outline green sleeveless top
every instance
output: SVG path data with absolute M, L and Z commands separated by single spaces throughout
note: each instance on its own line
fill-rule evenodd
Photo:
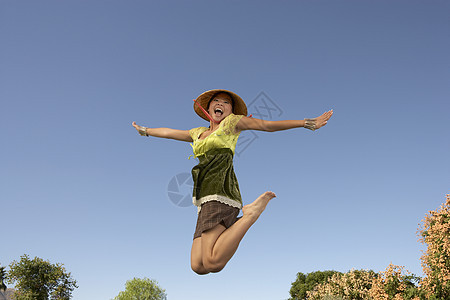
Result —
M 199 139 L 202 133 L 209 129 L 206 127 L 200 127 L 191 129 L 189 133 L 193 140 L 193 142 L 191 145 L 193 149 L 194 156 L 197 157 L 204 155 L 208 151 L 214 149 L 227 148 L 232 150 L 234 156 L 236 145 L 240 132 L 236 132 L 235 128 L 237 124 L 244 115 L 238 115 L 230 114 L 220 123 L 219 128 L 203 139 Z

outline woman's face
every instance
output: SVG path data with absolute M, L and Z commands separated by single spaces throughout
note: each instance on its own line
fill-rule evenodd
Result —
M 208 112 L 214 120 L 215 120 L 219 122 L 226 118 L 226 117 L 232 113 L 232 101 L 231 97 L 227 94 L 225 93 L 221 93 L 219 94 L 218 94 L 210 101 L 209 105 Z

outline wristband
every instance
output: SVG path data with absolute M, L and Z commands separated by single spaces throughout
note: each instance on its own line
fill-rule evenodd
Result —
M 148 137 L 147 131 L 147 127 L 139 126 L 139 127 L 138 131 L 141 136 L 146 136 Z
M 304 128 L 314 131 L 316 130 L 316 119 L 311 119 L 307 118 L 306 120 L 305 118 L 305 123 Z

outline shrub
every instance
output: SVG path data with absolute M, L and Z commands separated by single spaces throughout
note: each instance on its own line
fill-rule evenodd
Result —
M 307 300 L 307 291 L 312 291 L 318 284 L 326 282 L 330 277 L 339 272 L 333 271 L 318 271 L 310 273 L 306 274 L 306 275 L 300 272 L 297 275 L 296 281 L 292 283 L 290 291 L 291 298 L 288 300 Z
M 373 280 L 378 277 L 374 271 L 358 270 L 352 270 L 344 274 L 340 273 L 334 274 L 327 282 L 317 285 L 314 290 L 308 293 L 308 299 L 312 299 L 317 300 L 332 296 L 341 297 L 336 299 L 353 299 L 358 300 L 369 299 L 369 290 L 371 289 Z
M 420 283 L 421 287 L 426 294 L 427 298 L 432 299 L 450 299 L 450 195 L 446 195 L 446 202 L 442 204 L 438 210 L 429 212 L 422 221 L 423 225 L 419 230 L 420 237 L 419 241 L 427 246 L 427 250 L 423 254 L 421 258 L 423 270 L 425 276 Z

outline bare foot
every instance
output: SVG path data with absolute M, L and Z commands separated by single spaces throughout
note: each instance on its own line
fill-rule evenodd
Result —
M 243 213 L 243 217 L 244 217 L 248 218 L 254 222 L 258 219 L 261 214 L 265 209 L 269 201 L 276 196 L 273 192 L 268 191 L 259 196 L 257 199 L 250 204 L 246 205 L 242 208 Z

